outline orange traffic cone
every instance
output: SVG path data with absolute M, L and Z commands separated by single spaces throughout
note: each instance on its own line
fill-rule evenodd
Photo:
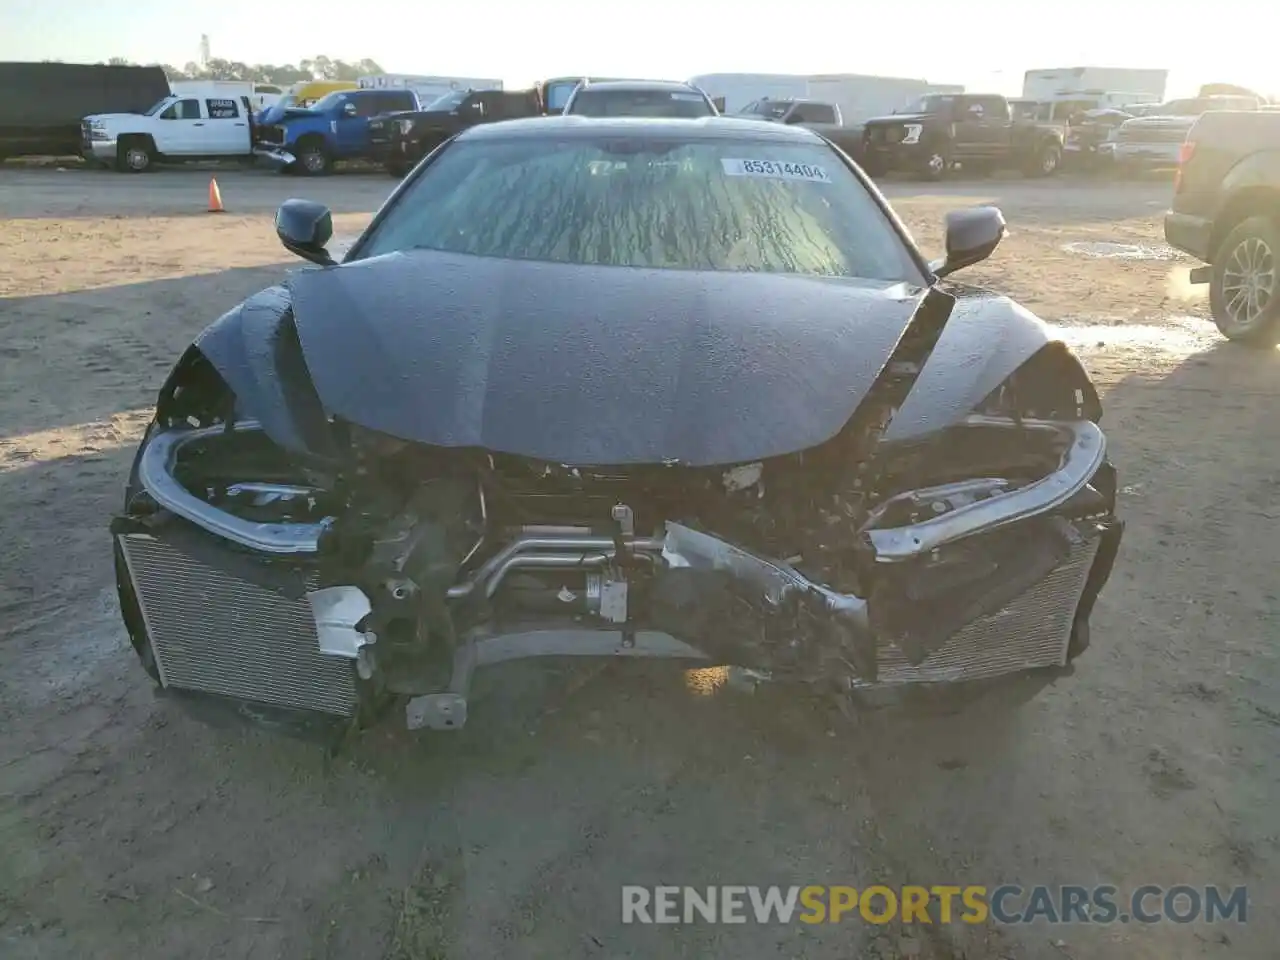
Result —
M 211 178 L 209 186 L 208 201 L 208 212 L 215 213 L 224 211 L 223 203 L 221 197 L 219 188 L 216 182 L 216 178 Z

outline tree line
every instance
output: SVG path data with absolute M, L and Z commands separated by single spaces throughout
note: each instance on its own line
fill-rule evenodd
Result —
M 212 57 L 203 67 L 191 61 L 179 68 L 169 64 L 148 64 L 161 67 L 170 81 L 195 80 L 244 80 L 281 85 L 313 80 L 338 80 L 355 81 L 359 76 L 379 74 L 386 72 L 376 61 L 366 58 L 351 62 L 322 55 L 309 59 L 303 59 L 297 64 L 251 64 Z M 131 61 L 120 57 L 112 57 L 106 63 L 110 65 L 134 65 Z

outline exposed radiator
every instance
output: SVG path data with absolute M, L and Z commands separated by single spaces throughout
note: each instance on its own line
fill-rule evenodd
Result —
M 879 650 L 879 684 L 943 682 L 986 679 L 1022 670 L 1064 665 L 1075 614 L 1103 538 L 1092 532 L 1087 538 L 1073 546 L 1065 561 L 1008 607 L 971 623 L 918 666 L 912 666 L 897 648 L 884 643 Z
M 353 662 L 320 653 L 314 619 L 305 594 L 295 599 L 252 581 L 253 568 L 262 566 L 252 558 L 235 555 L 220 557 L 217 567 L 184 544 L 141 533 L 120 534 L 119 538 L 164 686 L 221 695 L 284 707 L 300 708 L 345 716 L 353 716 L 358 702 Z M 299 586 L 314 588 L 314 575 L 297 574 Z

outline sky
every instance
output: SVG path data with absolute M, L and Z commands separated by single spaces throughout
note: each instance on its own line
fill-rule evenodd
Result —
M 495 78 L 517 87 L 547 76 L 595 74 L 681 79 L 712 72 L 877 74 L 963 84 L 971 91 L 1018 95 L 1026 69 L 1089 66 L 1169 68 L 1168 96 L 1188 95 L 1204 82 L 1234 82 L 1268 94 L 1280 94 L 1272 29 L 1240 30 L 1273 5 L 1263 0 L 1165 0 L 1073 0 L 1067 3 L 1015 3 L 1010 0 L 912 0 L 896 3 L 812 0 L 795 7 L 777 2 L 708 0 L 561 0 L 550 2 L 495 0 L 430 4 L 366 0 L 220 0 L 204 4 L 166 0 L 0 0 L 0 60 L 95 62 L 117 55 L 139 63 L 167 62 L 178 66 L 197 59 L 201 34 L 209 34 L 212 56 L 245 62 L 289 63 L 322 54 L 348 60 L 373 58 L 389 72 Z

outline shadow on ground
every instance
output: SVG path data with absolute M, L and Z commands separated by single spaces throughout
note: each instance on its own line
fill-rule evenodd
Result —
M 1115 571 L 1094 615 L 1092 648 L 1079 660 L 1073 677 L 1060 681 L 1020 715 L 1016 730 L 993 749 L 980 715 L 953 729 L 923 731 L 910 724 L 881 726 L 857 743 L 860 770 L 886 851 L 909 864 L 936 864 L 937 875 L 915 874 L 915 882 L 1047 885 L 1111 883 L 1126 893 L 1143 884 L 1247 884 L 1257 898 L 1280 883 L 1280 848 L 1269 812 L 1280 793 L 1280 775 L 1272 762 L 1280 718 L 1280 661 L 1273 649 L 1280 595 L 1274 574 L 1275 536 L 1280 513 L 1274 452 L 1280 442 L 1280 424 L 1272 413 L 1280 388 L 1280 353 L 1256 353 L 1224 342 L 1167 372 L 1133 373 L 1108 391 L 1105 421 L 1123 487 L 1120 506 L 1129 525 Z M 1274 918 L 1251 915 L 1249 926 L 1162 923 L 1156 927 L 1034 924 L 993 931 L 1008 946 L 975 955 L 1050 958 L 1123 955 L 1134 959 L 1191 956 L 1225 941 L 1245 955 L 1264 956 L 1280 931 Z

